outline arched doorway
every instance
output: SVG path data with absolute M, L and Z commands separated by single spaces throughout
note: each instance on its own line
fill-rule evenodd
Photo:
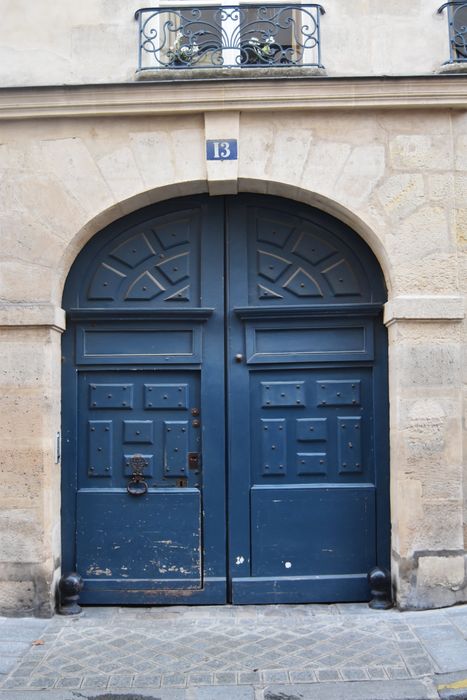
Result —
M 69 324 L 63 340 L 63 567 L 78 571 L 85 581 L 82 602 L 101 604 L 324 602 L 368 600 L 367 572 L 375 565 L 389 565 L 389 508 L 387 344 L 381 309 L 387 295 L 379 264 L 364 242 L 350 228 L 323 212 L 276 197 L 248 195 L 209 198 L 205 195 L 159 203 L 118 220 L 93 238 L 77 258 L 69 274 L 63 297 Z

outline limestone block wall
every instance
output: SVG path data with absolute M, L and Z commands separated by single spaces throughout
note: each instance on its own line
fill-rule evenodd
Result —
M 2 486 L 0 494 L 0 610 L 4 613 L 22 612 L 50 616 L 55 577 L 60 561 L 60 541 L 59 502 L 60 465 L 56 463 L 54 437 L 61 426 L 57 409 L 60 404 L 60 337 L 53 326 L 29 325 L 32 319 L 16 307 L 13 322 L 17 323 L 1 330 L 1 445 L 0 468 Z M 1 323 L 8 322 L 2 313 Z
M 78 3 L 68 0 L 53 4 L 48 0 L 15 0 L 0 0 L 0 86 L 11 86 L 133 82 L 137 65 L 137 25 L 134 19 L 134 12 L 146 4 L 140 0 L 82 0 Z M 448 20 L 446 14 L 437 15 L 440 0 L 321 0 L 326 12 L 322 19 L 322 59 L 328 76 L 395 75 L 411 75 L 428 74 L 438 71 L 449 57 Z M 177 4 L 162 0 L 154 6 Z M 188 5 L 185 0 L 180 5 Z
M 63 285 L 72 262 L 85 243 L 104 226 L 124 214 L 156 201 L 185 194 L 247 191 L 276 194 L 320 207 L 350 224 L 371 245 L 385 273 L 389 298 L 384 317 L 389 329 L 392 554 L 394 583 L 400 607 L 434 607 L 466 600 L 467 476 L 465 462 L 467 418 L 461 404 L 467 405 L 465 365 L 466 329 L 463 306 L 467 283 L 466 193 L 467 167 L 467 113 L 459 111 L 386 109 L 250 111 L 224 111 L 176 116 L 28 119 L 0 122 L 0 222 L 2 242 L 0 266 L 0 345 L 2 394 L 0 462 L 0 612 L 50 614 L 53 609 L 53 583 L 60 571 L 59 466 L 55 463 L 54 440 L 60 424 L 60 333 L 65 324 L 60 308 Z M 239 161 L 206 165 L 203 140 L 227 131 L 239 135 Z

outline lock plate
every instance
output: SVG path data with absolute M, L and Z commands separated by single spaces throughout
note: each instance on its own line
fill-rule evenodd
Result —
M 188 468 L 191 470 L 199 470 L 201 466 L 201 453 L 189 452 L 188 455 Z

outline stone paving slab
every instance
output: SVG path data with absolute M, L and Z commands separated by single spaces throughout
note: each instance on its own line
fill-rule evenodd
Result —
M 212 685 L 240 685 L 247 674 L 259 684 L 295 682 L 298 673 L 306 673 L 307 682 L 371 680 L 375 669 L 382 679 L 404 679 L 432 673 L 433 665 L 422 645 L 403 623 L 389 624 L 387 618 L 377 617 L 369 624 L 362 619 L 356 627 L 357 617 L 349 621 L 343 616 L 323 615 L 308 619 L 305 625 L 302 618 L 268 620 L 259 618 L 253 624 L 245 624 L 241 615 L 228 621 L 212 617 L 199 626 L 196 619 L 174 617 L 169 622 L 142 615 L 136 620 L 123 613 L 111 623 L 91 616 L 60 622 L 58 634 L 50 634 L 47 629 L 40 640 L 45 643 L 30 648 L 22 657 L 21 661 L 0 685 L 5 688 L 43 687 L 108 688 L 120 682 L 132 687 L 186 687 L 200 681 L 199 674 L 203 674 L 202 683 Z M 400 645 L 410 635 L 410 647 L 402 650 Z
M 467 640 L 455 623 L 451 624 L 434 624 L 427 626 L 419 626 L 416 630 L 416 634 L 434 661 L 436 671 L 440 673 L 453 672 L 461 670 L 465 668 L 467 664 Z
M 192 689 L 210 700 L 218 695 L 218 688 L 229 687 L 229 700 L 232 692 L 258 692 L 268 686 L 308 689 L 326 686 L 383 683 L 425 680 L 441 672 L 461 670 L 467 666 L 467 645 L 466 636 L 467 605 L 455 609 L 408 613 L 394 611 L 372 611 L 365 605 L 230 606 L 149 608 L 86 608 L 82 615 L 68 618 L 59 616 L 46 620 L 0 618 L 0 700 L 5 690 L 8 700 L 18 691 L 41 690 L 75 694 L 73 698 L 86 697 L 91 690 L 110 693 L 113 698 L 129 690 L 136 695 L 149 691 L 165 694 L 177 691 L 182 699 L 186 690 Z

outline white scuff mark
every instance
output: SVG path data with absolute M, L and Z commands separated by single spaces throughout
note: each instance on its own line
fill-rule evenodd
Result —
M 159 562 L 150 562 L 156 565 L 160 574 L 175 573 L 186 574 L 190 574 L 189 570 L 188 570 L 183 567 L 179 567 L 175 565 L 169 565 L 171 566 L 164 565 L 160 565 Z
M 128 569 L 128 567 L 122 565 L 121 568 L 121 570 L 127 571 Z
M 121 546 L 119 545 L 114 545 L 113 548 L 115 550 L 117 550 L 121 548 Z
M 333 549 L 322 549 L 322 552 L 328 552 L 332 553 L 333 551 Z
M 290 569 L 292 567 L 292 563 L 288 561 L 287 560 L 284 564 L 284 565 L 286 569 Z
M 245 562 L 245 558 L 242 556 L 237 556 L 236 559 L 236 565 L 240 565 L 244 563 Z
M 108 568 L 103 569 L 98 566 L 99 565 L 93 564 L 86 571 L 86 573 L 90 575 L 103 576 L 112 576 L 112 571 Z

